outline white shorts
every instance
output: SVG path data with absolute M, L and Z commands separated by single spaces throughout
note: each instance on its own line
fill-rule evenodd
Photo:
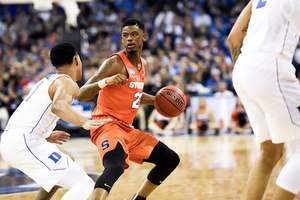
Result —
M 261 53 L 251 54 L 240 54 L 233 71 L 233 85 L 246 110 L 258 143 L 260 143 L 270 139 L 274 143 L 281 143 L 293 140 L 300 139 L 300 88 L 299 81 L 295 76 L 295 68 L 289 60 L 279 55 L 274 55 Z
M 34 134 L 30 134 L 10 132 L 3 132 L 1 139 L 1 153 L 4 160 L 7 164 L 22 171 L 34 180 L 38 184 L 44 189 L 48 192 L 54 187 L 58 182 L 76 163 L 67 155 L 58 150 L 58 147 L 54 144 L 48 142 L 43 138 L 39 136 Z

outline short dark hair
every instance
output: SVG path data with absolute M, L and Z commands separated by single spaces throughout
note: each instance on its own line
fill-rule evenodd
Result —
M 135 25 L 139 27 L 139 30 L 140 28 L 143 32 L 145 31 L 144 24 L 140 21 L 136 19 L 130 18 L 132 19 L 126 19 L 123 23 L 121 27 L 121 31 L 124 27 L 129 26 L 133 26 Z
M 71 64 L 73 61 L 73 57 L 78 54 L 77 53 L 76 47 L 72 44 L 67 42 L 61 42 L 63 43 L 59 43 L 52 47 L 51 51 L 50 52 L 50 57 L 52 65 L 58 68 L 63 65 L 67 64 Z

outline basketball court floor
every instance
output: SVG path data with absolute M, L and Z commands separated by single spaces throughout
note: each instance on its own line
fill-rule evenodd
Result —
M 259 146 L 255 142 L 253 135 L 222 134 L 218 136 L 205 136 L 185 135 L 169 137 L 163 136 L 158 138 L 179 154 L 181 161 L 178 167 L 147 200 L 222 200 L 226 199 L 240 200 L 245 198 L 247 178 L 251 167 L 255 161 L 259 154 Z M 0 156 L 0 200 L 28 200 L 35 199 L 39 186 L 28 177 L 19 171 L 11 168 L 5 164 Z M 130 166 L 115 184 L 107 200 L 130 200 L 142 184 L 153 165 L 146 163 L 142 165 L 130 162 Z M 73 138 L 61 146 L 73 155 L 80 166 L 95 180 L 103 170 L 96 147 L 90 142 L 89 138 Z M 287 148 L 283 157 L 273 171 L 264 199 L 265 200 L 271 199 L 275 184 L 276 177 L 290 156 L 290 152 Z M 60 189 L 52 199 L 59 200 L 67 190 Z M 294 199 L 300 199 L 299 195 Z

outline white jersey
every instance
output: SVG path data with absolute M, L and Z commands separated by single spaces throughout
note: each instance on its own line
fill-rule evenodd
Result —
M 53 74 L 47 76 L 37 83 L 35 85 L 32 89 L 27 96 L 15 111 L 11 117 L 5 129 L 5 131 L 39 135 L 43 138 L 47 138 L 51 133 L 55 127 L 56 123 L 59 119 L 51 110 L 52 103 L 53 103 L 49 96 L 48 91 L 49 86 L 53 83 L 54 80 L 61 76 L 68 76 L 64 74 Z
M 290 60 L 292 60 L 296 46 L 298 42 L 299 37 L 294 29 L 291 25 L 286 17 L 281 13 L 279 5 L 280 0 L 252 0 L 252 13 L 247 32 L 247 34 L 244 39 L 242 48 L 241 49 L 242 53 L 246 53 L 250 52 L 255 53 L 263 52 L 268 53 L 282 54 Z

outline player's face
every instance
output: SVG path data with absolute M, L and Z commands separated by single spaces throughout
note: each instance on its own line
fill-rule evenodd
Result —
M 122 29 L 122 42 L 126 50 L 133 53 L 138 51 L 143 48 L 142 47 L 143 42 L 146 41 L 146 35 L 138 26 L 134 25 L 132 26 L 127 26 Z

